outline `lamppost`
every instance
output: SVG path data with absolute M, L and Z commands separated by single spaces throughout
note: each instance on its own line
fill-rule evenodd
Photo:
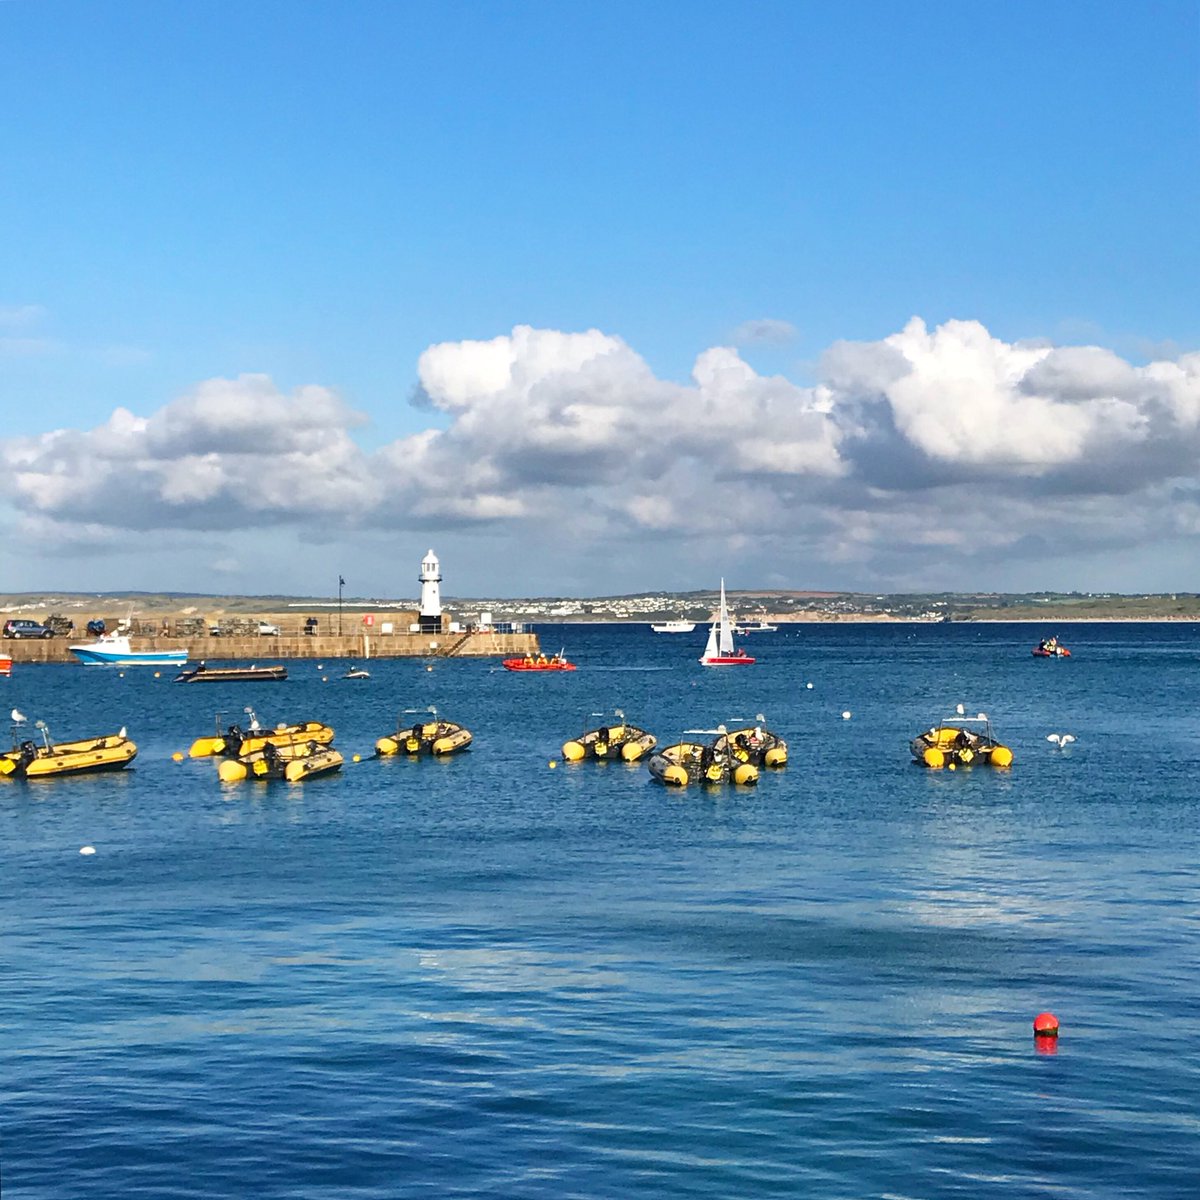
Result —
M 342 590 L 345 585 L 345 580 L 339 573 L 338 617 L 338 632 L 339 638 L 342 634 Z

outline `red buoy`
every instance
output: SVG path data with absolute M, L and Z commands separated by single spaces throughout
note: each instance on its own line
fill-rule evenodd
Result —
M 1033 1029 L 1036 1037 L 1057 1037 L 1059 1033 L 1059 1020 L 1052 1012 L 1042 1012 L 1035 1017 L 1033 1023 Z

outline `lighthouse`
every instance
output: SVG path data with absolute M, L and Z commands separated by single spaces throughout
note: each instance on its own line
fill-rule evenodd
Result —
M 419 612 L 419 629 L 421 633 L 437 633 L 442 631 L 442 610 L 439 586 L 442 578 L 438 558 L 431 548 L 422 561 L 420 574 L 421 592 Z

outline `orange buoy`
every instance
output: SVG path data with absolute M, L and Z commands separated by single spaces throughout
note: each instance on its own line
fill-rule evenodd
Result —
M 1044 1037 L 1055 1038 L 1059 1035 L 1059 1020 L 1052 1012 L 1041 1012 L 1034 1018 L 1033 1027 L 1035 1036 L 1040 1038 Z

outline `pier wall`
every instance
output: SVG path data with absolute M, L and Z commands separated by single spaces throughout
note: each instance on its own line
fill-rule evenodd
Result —
M 506 657 L 537 653 L 540 647 L 536 633 L 497 633 L 489 631 L 427 634 L 401 633 L 378 635 L 365 631 L 347 635 L 211 637 L 201 636 L 191 638 L 136 636 L 130 639 L 134 650 L 163 650 L 187 648 L 190 662 L 231 660 L 264 663 L 291 659 L 342 658 L 355 659 L 453 657 Z M 91 640 L 85 636 L 42 639 L 0 639 L 0 656 L 8 656 L 15 662 L 79 662 L 67 647 L 73 643 L 81 644 Z

